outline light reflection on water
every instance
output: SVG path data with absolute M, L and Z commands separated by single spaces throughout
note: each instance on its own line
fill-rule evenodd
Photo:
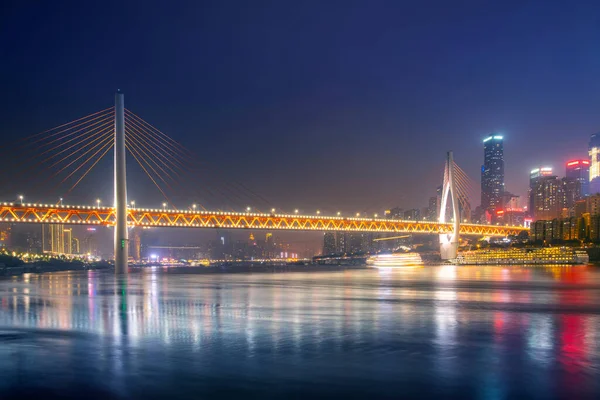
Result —
M 46 396 L 80 398 L 83 389 L 88 398 L 127 398 L 131 397 L 166 398 L 252 394 L 278 397 L 283 395 L 364 396 L 474 397 L 501 398 L 509 396 L 564 397 L 600 396 L 599 382 L 600 267 L 557 267 L 547 268 L 443 266 L 393 270 L 357 270 L 341 272 L 229 274 L 212 275 L 167 273 L 156 269 L 133 273 L 121 279 L 106 272 L 31 274 L 0 282 L 0 395 L 22 396 L 25 387 L 37 388 Z

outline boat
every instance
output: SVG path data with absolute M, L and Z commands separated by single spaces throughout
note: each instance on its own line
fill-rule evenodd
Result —
M 367 265 L 379 268 L 382 267 L 391 267 L 389 268 L 398 267 L 417 266 L 424 265 L 420 254 L 412 252 L 406 252 L 404 253 L 380 254 L 368 257 L 366 261 Z
M 451 260 L 451 263 L 462 265 L 580 265 L 589 263 L 589 255 L 583 250 L 566 247 L 544 247 L 542 248 L 520 248 L 486 249 L 461 252 L 455 260 Z

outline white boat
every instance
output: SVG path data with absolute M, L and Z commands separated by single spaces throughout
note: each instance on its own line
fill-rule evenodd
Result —
M 366 261 L 367 265 L 375 267 L 396 267 L 419 266 L 424 264 L 421 257 L 418 253 L 408 252 L 406 253 L 380 254 L 378 255 L 368 257 Z
M 490 249 L 467 251 L 460 253 L 454 263 L 461 265 L 509 265 L 513 264 L 532 265 L 543 265 L 547 264 L 564 265 L 584 265 L 589 263 L 589 255 L 583 250 L 564 247 L 546 247 L 544 248 L 520 248 Z

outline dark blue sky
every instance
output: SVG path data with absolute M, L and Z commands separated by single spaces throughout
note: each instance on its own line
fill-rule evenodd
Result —
M 479 187 L 479 170 L 483 157 L 482 139 L 493 131 L 505 135 L 506 189 L 525 195 L 529 170 L 541 163 L 553 165 L 562 176 L 564 160 L 586 154 L 589 135 L 600 130 L 600 4 L 596 2 L 458 1 L 257 1 L 23 2 L 3 3 L 0 18 L 0 80 L 2 89 L 0 134 L 5 138 L 26 136 L 112 105 L 115 88 L 125 91 L 126 106 L 190 148 L 227 180 L 240 180 L 278 207 L 372 212 L 394 206 L 423 207 L 440 180 L 446 150 L 454 150 L 456 159 Z M 108 164 L 95 175 L 95 181 L 72 195 L 84 202 L 110 191 L 111 172 Z M 151 199 L 146 202 L 162 202 L 161 195 L 136 179 L 130 188 L 130 197 Z

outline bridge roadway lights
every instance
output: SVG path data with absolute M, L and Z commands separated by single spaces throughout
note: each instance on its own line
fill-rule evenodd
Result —
M 427 221 L 415 221 L 363 218 L 348 218 L 329 216 L 303 216 L 276 214 L 254 214 L 214 211 L 189 212 L 185 211 L 137 208 L 127 210 L 128 226 L 157 227 L 185 227 L 197 229 L 217 228 L 308 231 L 345 231 L 383 233 L 449 234 L 454 232 L 453 224 Z M 115 226 L 116 216 L 114 207 L 100 207 L 69 205 L 0 203 L 0 222 L 23 223 L 46 223 Z M 462 235 L 501 237 L 518 234 L 530 229 L 522 226 L 506 226 L 475 224 L 460 224 L 458 232 Z

